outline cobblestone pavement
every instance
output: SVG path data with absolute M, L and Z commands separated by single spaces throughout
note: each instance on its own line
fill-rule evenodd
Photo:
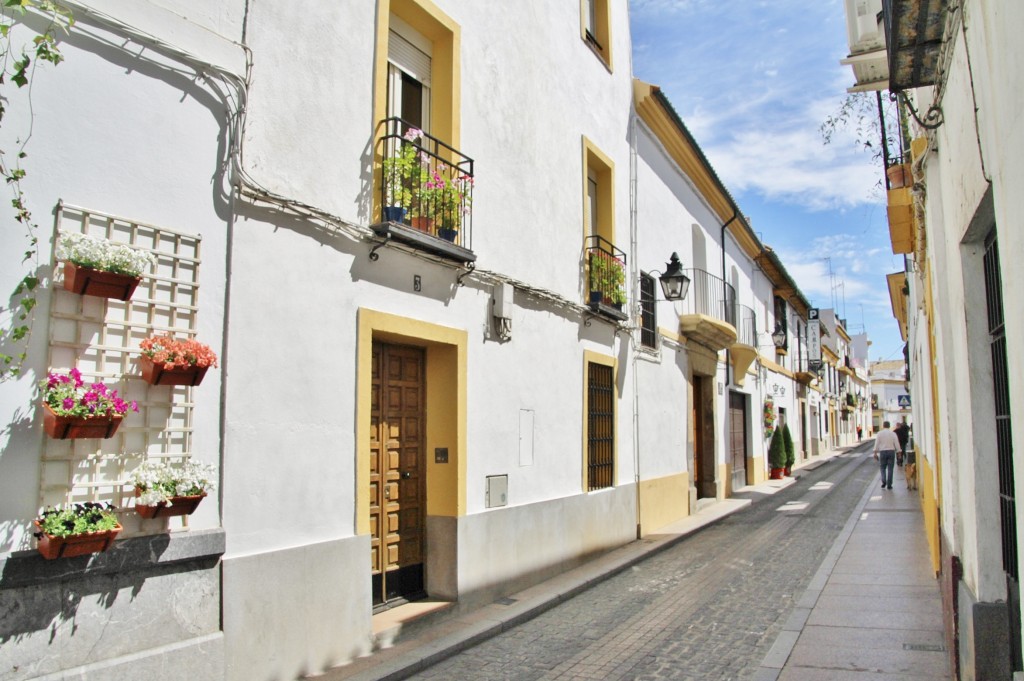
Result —
M 519 626 L 409 678 L 422 680 L 501 681 L 628 679 L 642 681 L 668 679 L 686 681 L 751 679 L 791 611 L 869 484 L 874 483 L 877 473 L 866 444 L 812 471 L 803 470 L 797 483 L 712 525 L 572 599 Z

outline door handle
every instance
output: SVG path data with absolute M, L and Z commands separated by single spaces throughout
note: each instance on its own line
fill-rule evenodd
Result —
M 390 485 L 385 485 L 384 489 L 384 493 L 385 499 L 390 499 L 391 495 L 390 494 Z
M 412 476 L 411 472 L 405 471 L 407 472 L 401 472 L 399 476 L 403 479 L 410 479 Z

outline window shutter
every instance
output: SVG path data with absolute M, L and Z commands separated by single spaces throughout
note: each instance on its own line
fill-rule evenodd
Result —
M 388 52 L 388 60 L 400 69 L 412 76 L 425 86 L 430 87 L 431 57 L 392 29 L 389 33 Z

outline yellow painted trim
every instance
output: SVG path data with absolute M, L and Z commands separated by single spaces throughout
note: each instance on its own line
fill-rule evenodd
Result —
M 768 478 L 765 468 L 765 457 L 759 456 L 755 456 L 747 460 L 753 472 L 753 484 L 759 484 L 766 481 Z
M 377 143 L 383 132 L 379 125 L 387 116 L 389 22 L 392 13 L 400 17 L 432 43 L 430 102 L 430 134 L 456 149 L 461 149 L 461 27 L 430 0 L 378 0 L 374 73 L 373 110 L 375 179 L 379 177 L 380 158 Z M 379 191 L 373 191 L 374 214 L 379 215 Z
M 591 169 L 597 175 L 598 187 L 598 206 L 599 214 L 606 216 L 597 227 L 595 234 L 604 238 L 611 244 L 615 244 L 615 209 L 614 162 L 586 137 L 582 136 L 583 171 L 582 193 L 584 217 L 584 233 L 589 236 L 587 229 L 588 220 L 587 215 L 590 209 L 588 195 L 588 179 Z
M 686 339 L 681 336 L 678 332 L 674 332 L 669 330 L 662 327 L 658 327 L 658 332 L 662 337 L 673 341 L 682 344 L 686 343 Z
M 766 368 L 778 374 L 783 375 L 797 381 L 797 377 L 795 373 L 768 358 L 761 354 L 761 363 Z
M 450 461 L 446 464 L 435 463 L 432 456 L 427 455 L 427 515 L 460 517 L 466 513 L 467 371 L 468 335 L 466 331 L 360 307 L 357 314 L 356 441 L 357 462 L 356 469 L 356 530 L 358 534 L 369 534 L 370 442 L 370 423 L 372 388 L 372 345 L 374 340 L 418 346 L 426 349 L 426 408 L 427 414 L 426 451 L 433 452 L 436 447 L 448 447 Z
M 933 571 L 939 573 L 941 560 L 940 553 L 938 506 L 935 491 L 936 487 L 935 474 L 926 458 L 917 450 L 916 458 L 918 471 L 918 493 L 921 499 L 921 510 L 923 515 L 926 536 L 929 546 Z
M 732 465 L 728 463 L 720 463 L 718 466 L 718 476 L 717 480 L 721 483 L 716 485 L 717 492 L 716 499 L 720 500 L 732 495 L 731 487 L 732 469 Z
M 754 260 L 762 253 L 762 246 L 742 214 L 736 215 L 728 192 L 713 170 L 703 159 L 703 154 L 697 146 L 686 137 L 678 127 L 671 112 L 667 111 L 653 95 L 661 89 L 656 86 L 634 78 L 634 105 L 637 113 L 658 139 L 679 168 L 689 179 L 723 224 L 729 224 L 728 229 L 748 256 Z
M 689 516 L 689 474 L 685 471 L 680 473 L 659 478 L 640 481 L 640 490 L 641 530 L 643 535 Z
M 926 263 L 923 269 L 925 288 L 925 316 L 927 324 L 927 336 L 929 344 L 931 384 L 931 396 L 933 416 L 933 448 L 937 482 L 935 486 L 936 504 L 940 509 L 943 503 L 942 486 L 942 469 L 941 448 L 942 434 L 941 429 L 938 372 L 936 352 L 936 336 L 932 272 L 932 268 Z
M 616 487 L 620 470 L 619 466 L 618 449 L 619 424 L 617 416 L 619 396 L 618 389 L 618 374 L 617 369 L 618 363 L 616 357 L 600 354 L 590 350 L 584 350 L 582 368 L 582 386 L 583 392 L 581 461 L 582 465 L 581 486 L 584 493 L 590 492 L 587 480 L 588 470 L 588 449 L 589 425 L 588 412 L 589 406 L 588 383 L 588 364 L 592 363 L 612 367 L 613 373 L 614 398 L 613 403 L 613 419 L 615 436 L 613 440 L 613 487 Z M 602 490 L 593 490 L 597 492 Z
M 594 46 L 586 39 L 586 28 L 587 0 L 580 0 L 580 36 L 590 49 L 594 51 L 604 63 L 611 72 L 613 68 L 612 55 L 611 28 L 612 23 L 610 14 L 611 4 L 608 0 L 595 0 L 596 30 L 595 38 L 601 47 Z
M 910 188 L 888 189 L 887 196 L 887 211 L 892 249 L 893 254 L 906 254 L 914 252 L 914 212 Z
M 838 361 L 839 357 L 838 354 L 829 347 L 822 344 L 821 348 L 822 354 L 823 352 L 823 360 L 828 359 L 831 359 L 833 362 Z M 827 358 L 824 355 L 828 356 Z

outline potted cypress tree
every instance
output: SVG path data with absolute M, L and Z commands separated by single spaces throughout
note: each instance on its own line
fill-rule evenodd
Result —
M 781 428 L 775 428 L 772 434 L 768 454 L 770 470 L 770 480 L 783 479 L 785 471 L 786 459 L 786 451 Z
M 787 423 L 782 426 L 782 436 L 786 454 L 785 465 L 785 476 L 792 476 L 792 468 L 795 463 L 795 449 L 792 437 Z

